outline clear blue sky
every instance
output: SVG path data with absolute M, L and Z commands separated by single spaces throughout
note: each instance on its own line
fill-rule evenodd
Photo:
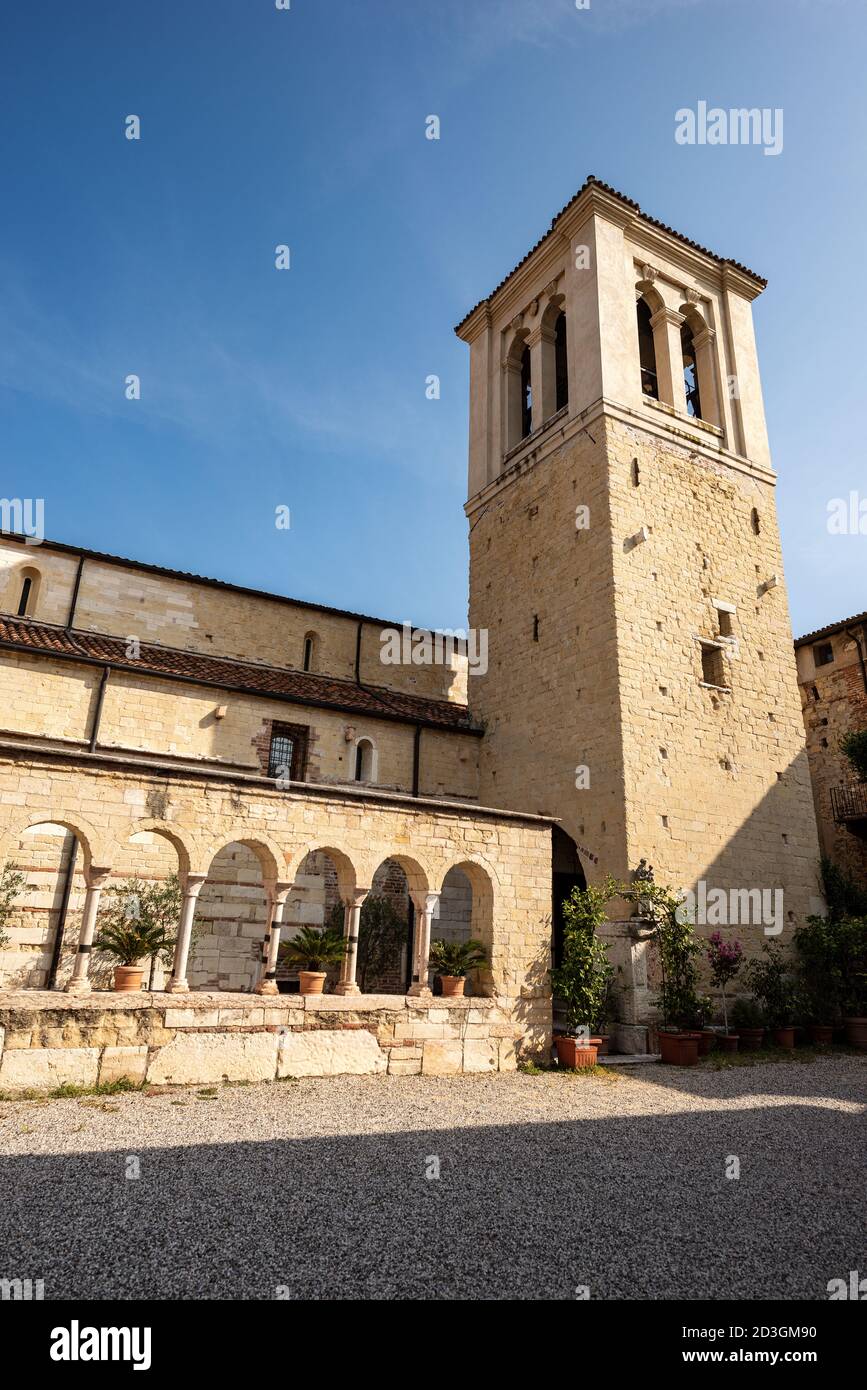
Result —
M 688 236 L 765 274 L 771 283 L 755 310 L 795 632 L 867 608 L 862 579 L 867 537 L 827 535 L 827 500 L 866 486 L 862 352 L 867 16 L 863 0 L 597 0 L 584 12 L 570 0 L 297 0 L 284 13 L 270 0 L 151 0 L 143 5 L 45 0 L 5 7 L 0 80 L 0 496 L 44 497 L 50 537 L 374 614 L 451 627 L 466 623 L 466 351 L 451 328 L 516 263 L 591 171 Z M 771 158 L 755 147 L 686 147 L 674 143 L 674 111 L 704 98 L 710 105 L 784 108 L 784 152 Z M 292 270 L 274 270 L 276 244 L 291 245 Z M 141 376 L 142 400 L 124 399 L 126 374 Z M 441 141 L 425 140 L 425 116 L 440 115 Z M 141 141 L 123 138 L 129 113 L 142 118 Z M 425 400 L 428 374 L 442 377 L 441 400 Z M 291 508 L 291 531 L 274 528 L 276 506 Z

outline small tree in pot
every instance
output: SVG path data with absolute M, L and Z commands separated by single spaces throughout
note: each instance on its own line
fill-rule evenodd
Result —
M 429 954 L 429 964 L 440 977 L 443 997 L 458 997 L 463 995 L 466 975 L 475 969 L 487 964 L 488 957 L 483 945 L 479 940 L 473 939 L 461 942 L 436 939 L 431 942 Z
M 763 958 L 751 960 L 746 968 L 747 977 L 754 994 L 762 1008 L 766 1025 L 771 1029 L 774 1039 L 780 1046 L 790 1049 L 794 1047 L 794 1029 L 793 1024 L 796 1002 L 795 982 L 788 965 L 778 946 L 771 942 L 765 942 L 763 946 Z
M 726 988 L 737 976 L 743 963 L 743 952 L 740 942 L 736 940 L 726 942 L 719 931 L 713 933 L 709 939 L 707 949 L 707 957 L 710 967 L 711 983 L 721 991 L 724 1022 L 723 1047 L 729 1051 L 736 1051 L 738 1043 L 737 1034 L 729 1034 Z
M 330 927 L 316 928 L 306 924 L 280 948 L 281 959 L 288 969 L 298 971 L 300 994 L 323 994 L 328 967 L 341 963 L 345 952 L 345 940 L 342 934 Z
M 560 1064 L 569 1067 L 594 1065 L 600 1040 L 592 1037 L 592 1028 L 604 1017 L 614 972 L 608 957 L 608 946 L 596 934 L 607 919 L 606 909 L 609 902 L 620 895 L 621 887 L 609 874 L 601 885 L 590 885 L 584 889 L 575 888 L 563 905 L 564 934 L 562 963 L 552 971 L 553 988 L 565 1011 L 568 1032 L 554 1039 Z
M 835 924 L 839 945 L 839 956 L 842 981 L 842 1003 L 848 1043 L 867 1050 L 867 917 L 847 917 Z
M 832 1041 L 833 1029 L 840 1019 L 843 979 L 840 946 L 840 922 L 820 916 L 811 916 L 795 930 L 793 939 L 799 958 L 801 996 L 805 1006 L 807 1024 L 812 1042 L 827 1045 Z

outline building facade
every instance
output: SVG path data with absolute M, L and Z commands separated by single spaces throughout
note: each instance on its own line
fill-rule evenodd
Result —
M 867 615 L 861 614 L 800 637 L 795 643 L 809 763 L 822 853 L 862 890 L 867 890 L 867 786 L 859 784 L 839 745 L 844 735 L 867 728 Z
M 472 988 L 494 997 L 522 1040 L 544 1050 L 551 1028 L 549 970 L 562 899 L 571 887 L 610 872 L 625 880 L 645 858 L 671 886 L 782 889 L 786 930 L 819 904 L 817 836 L 793 651 L 750 304 L 765 283 L 751 271 L 692 243 L 591 178 L 519 266 L 457 326 L 470 349 L 469 493 L 471 642 L 483 633 L 488 659 L 474 667 L 460 641 L 440 651 L 431 634 L 413 633 L 395 660 L 394 624 L 48 542 L 37 547 L 7 536 L 0 547 L 0 755 L 4 791 L 0 856 L 22 867 L 28 884 L 0 961 L 0 979 L 17 986 L 80 985 L 92 975 L 75 943 L 92 929 L 101 891 L 131 879 L 180 875 L 190 955 L 174 965 L 168 988 L 272 989 L 278 969 L 274 933 L 342 916 L 348 946 L 337 992 L 358 990 L 358 914 L 369 895 L 388 898 L 406 928 L 372 986 L 414 994 L 427 990 L 429 936 L 482 938 L 491 964 Z M 652 1016 L 654 973 L 627 923 L 616 930 L 622 1018 L 633 1023 Z

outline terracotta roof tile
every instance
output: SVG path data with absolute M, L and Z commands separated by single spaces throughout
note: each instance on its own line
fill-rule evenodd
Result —
M 795 639 L 795 647 L 814 641 L 859 624 L 867 624 L 867 611 L 849 618 L 829 624 L 822 628 L 806 634 Z
M 102 664 L 146 674 L 280 698 L 296 703 L 330 707 L 347 712 L 411 722 L 462 732 L 476 732 L 465 705 L 392 691 L 312 673 L 211 656 L 142 642 L 138 660 L 128 658 L 126 639 L 103 634 L 67 629 L 23 619 L 0 616 L 0 647 L 23 650 Z

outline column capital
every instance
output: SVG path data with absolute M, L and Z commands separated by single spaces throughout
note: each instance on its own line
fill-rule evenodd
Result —
M 112 867 L 98 866 L 92 864 L 89 869 L 85 872 L 85 883 L 87 888 L 99 889 L 103 887 L 105 883 L 112 873 Z
M 343 896 L 342 899 L 345 905 L 351 908 L 360 908 L 370 891 L 370 886 L 366 887 L 357 887 L 348 895 Z
M 678 328 L 682 325 L 685 320 L 685 316 L 677 311 L 667 306 L 662 306 L 651 316 L 650 323 L 652 329 L 662 324 L 666 324 Z
M 183 896 L 197 896 L 208 877 L 207 873 L 196 874 L 192 873 L 188 873 L 184 882 L 183 891 Z
M 430 915 L 435 911 L 441 896 L 440 892 L 429 892 L 419 893 L 413 892 L 410 895 L 417 912 Z

